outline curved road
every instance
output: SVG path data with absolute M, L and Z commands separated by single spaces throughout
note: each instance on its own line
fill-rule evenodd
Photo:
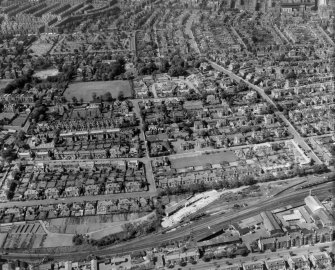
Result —
M 205 232 L 209 226 L 212 226 L 220 224 L 220 226 L 225 226 L 242 219 L 248 218 L 258 214 L 263 211 L 277 209 L 292 204 L 304 204 L 304 198 L 309 195 L 309 190 L 300 190 L 282 196 L 269 198 L 260 205 L 247 207 L 240 211 L 229 215 L 213 216 L 176 230 L 176 231 L 164 234 L 156 234 L 138 238 L 132 241 L 98 250 L 82 251 L 74 253 L 65 253 L 53 254 L 52 257 L 56 260 L 63 260 L 70 259 L 73 261 L 87 258 L 90 254 L 94 253 L 94 255 L 111 255 L 109 256 L 147 249 L 166 241 L 181 239 L 190 234 L 191 230 L 194 233 Z M 312 191 L 316 195 L 323 200 L 331 194 L 334 194 L 335 189 L 334 182 L 330 182 L 319 186 Z M 40 254 L 18 253 L 10 253 L 1 257 L 8 259 L 37 260 L 45 257 L 51 254 Z

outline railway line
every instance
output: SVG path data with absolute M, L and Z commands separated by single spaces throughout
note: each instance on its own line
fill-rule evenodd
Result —
M 93 253 L 98 256 L 102 256 L 107 255 L 111 256 L 134 252 L 151 248 L 160 243 L 168 241 L 181 239 L 190 234 L 191 233 L 204 233 L 209 227 L 216 226 L 226 226 L 243 219 L 251 217 L 260 213 L 263 211 L 277 209 L 289 205 L 294 205 L 303 203 L 304 199 L 311 192 L 307 189 L 300 189 L 281 196 L 268 198 L 256 206 L 250 206 L 245 208 L 238 212 L 225 215 L 221 215 L 211 216 L 193 223 L 169 233 L 150 235 L 133 240 L 128 242 L 96 250 L 96 249 L 75 252 L 73 253 L 63 253 L 53 254 L 52 257 L 56 261 L 69 259 L 74 260 L 78 260 L 85 259 Z M 16 253 L 12 252 L 7 254 L 3 254 L 2 258 L 8 259 L 39 260 L 51 255 L 41 253 L 37 254 L 27 253 Z M 317 195 L 320 199 L 324 199 L 335 193 L 335 184 L 332 180 L 332 182 L 325 183 L 313 189 L 313 194 Z

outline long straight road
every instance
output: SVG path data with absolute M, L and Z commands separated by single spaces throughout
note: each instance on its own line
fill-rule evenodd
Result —
M 309 245 L 291 249 L 292 250 L 282 249 L 275 252 L 255 253 L 251 254 L 246 257 L 239 256 L 233 259 L 229 259 L 225 258 L 220 260 L 214 260 L 211 262 L 205 262 L 199 261 L 197 265 L 192 265 L 192 270 L 218 270 L 217 266 L 223 266 L 221 267 L 228 266 L 234 264 L 242 265 L 240 264 L 243 263 L 253 261 L 266 261 L 270 259 L 275 259 L 282 258 L 286 260 L 290 257 L 290 251 L 297 255 L 303 255 L 307 256 L 311 252 L 318 252 L 321 248 L 325 248 L 330 251 L 334 250 L 335 246 L 335 242 L 325 242 L 327 243 L 316 244 L 313 246 L 309 246 Z M 188 269 L 188 267 L 185 268 Z
M 305 150 L 306 155 L 307 155 L 317 164 L 322 164 L 322 162 L 319 158 L 301 136 L 299 133 L 291 123 L 278 108 L 276 103 L 265 93 L 263 89 L 253 84 L 239 76 L 212 61 L 208 60 L 212 67 L 220 71 L 225 73 L 238 82 L 242 82 L 246 83 L 249 87 L 257 91 L 260 96 L 275 108 L 275 113 L 278 117 L 282 119 L 285 124 L 287 125 L 289 130 L 294 137 L 295 142 L 301 147 Z
M 145 144 L 146 156 L 145 158 L 142 158 L 142 161 L 145 165 L 147 181 L 149 182 L 149 191 L 157 195 L 157 191 L 153 173 L 151 161 L 149 154 L 149 150 L 145 136 L 144 130 L 141 127 L 141 140 L 143 140 Z M 134 106 L 134 110 L 140 120 L 140 126 L 143 127 L 144 124 L 141 115 L 141 111 L 139 105 L 140 100 L 132 100 L 132 102 Z
M 196 16 L 197 16 L 197 13 L 193 11 L 191 15 L 187 21 L 185 27 L 185 32 L 189 37 L 191 42 L 191 46 L 200 56 L 201 54 L 201 53 L 198 46 L 197 42 L 195 40 L 192 29 L 192 26 Z
M 0 208 L 20 207 L 39 206 L 43 205 L 47 205 L 63 203 L 77 203 L 97 201 L 128 198 L 136 198 L 145 197 L 143 198 L 153 197 L 157 196 L 157 193 L 153 191 L 141 191 L 143 192 L 123 193 L 100 195 L 83 196 L 75 197 L 70 197 L 54 199 L 37 200 L 25 201 L 12 201 L 0 203 Z
M 190 232 L 197 233 L 205 232 L 208 228 L 219 224 L 221 226 L 226 226 L 238 221 L 251 217 L 258 214 L 263 211 L 277 209 L 289 205 L 297 204 L 298 205 L 304 203 L 304 198 L 309 195 L 309 190 L 300 190 L 291 193 L 276 197 L 273 197 L 264 201 L 256 206 L 247 207 L 240 211 L 233 214 L 212 216 L 176 230 L 176 231 L 164 234 L 155 234 L 139 238 L 132 241 L 98 250 L 95 249 L 79 251 L 74 253 L 63 253 L 59 252 L 51 256 L 56 260 L 62 260 L 67 259 L 78 260 L 86 258 L 92 253 L 98 256 L 107 255 L 119 255 L 136 251 L 148 249 L 167 241 L 181 239 L 190 234 Z M 14 252 L 2 256 L 3 258 L 14 259 L 40 259 L 49 255 L 41 250 L 40 249 L 38 254 Z M 313 194 L 317 195 L 322 200 L 334 193 L 335 189 L 334 182 L 326 183 L 313 190 Z

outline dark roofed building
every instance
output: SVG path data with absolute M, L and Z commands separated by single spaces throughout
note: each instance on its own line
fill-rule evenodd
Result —
M 299 255 L 295 256 L 289 257 L 287 261 L 290 268 L 291 269 L 295 269 L 308 270 L 310 269 L 309 264 L 309 262 L 307 258 L 303 255 Z
M 282 229 L 280 225 L 271 212 L 267 211 L 265 212 L 263 212 L 260 214 L 263 220 L 263 223 L 265 228 L 272 236 L 275 235 L 282 235 L 283 233 Z
M 286 270 L 286 263 L 284 259 L 282 258 L 277 258 L 279 259 L 274 259 L 268 260 L 265 262 L 266 268 L 269 270 Z
M 264 268 L 264 262 L 258 261 L 254 261 L 256 262 L 249 262 L 243 263 L 243 270 L 263 270 Z
M 232 244 L 241 243 L 241 239 L 238 234 L 226 233 L 222 235 L 221 235 L 210 240 L 202 241 L 203 242 L 198 242 L 197 245 L 200 248 L 205 248 L 218 246 Z

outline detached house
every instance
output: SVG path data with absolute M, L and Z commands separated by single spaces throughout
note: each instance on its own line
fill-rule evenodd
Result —
M 282 258 L 278 258 L 280 259 L 275 259 L 267 260 L 265 263 L 267 269 L 270 270 L 286 270 L 286 261 Z
M 329 269 L 329 268 L 331 264 L 331 259 L 330 255 L 326 252 L 316 252 L 314 253 L 309 255 L 309 259 L 314 267 L 317 269 Z
M 243 270 L 264 270 L 264 262 L 258 261 L 254 262 L 249 262 L 243 263 Z
M 300 270 L 309 270 L 310 268 L 308 259 L 303 255 L 299 255 L 295 256 L 289 257 L 287 261 L 290 269 L 291 270 L 299 269 Z
M 79 188 L 77 187 L 67 187 L 65 190 L 65 196 L 68 197 L 75 197 L 79 196 Z

